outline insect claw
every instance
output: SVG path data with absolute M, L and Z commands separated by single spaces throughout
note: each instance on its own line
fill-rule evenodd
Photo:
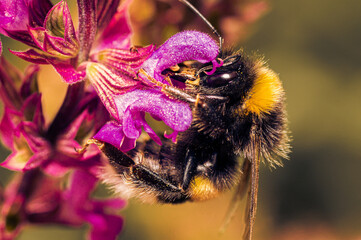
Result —
M 168 76 L 164 79 L 171 85 L 169 86 L 173 86 L 173 84 L 169 76 Z
M 201 100 L 200 101 L 200 96 L 201 95 L 197 94 L 195 104 L 196 109 L 197 108 L 199 103 Z
M 91 144 L 96 144 L 101 150 L 104 146 L 104 143 L 98 140 L 94 139 L 88 139 L 86 143 L 84 144 L 82 148 L 78 149 L 74 147 L 74 150 L 79 154 L 83 154 Z
M 129 50 L 130 52 L 135 53 L 139 53 L 138 50 L 139 47 L 135 46 L 131 46 Z
M 195 80 L 186 80 L 186 82 L 184 83 L 195 86 L 199 86 L 200 82 L 200 78 L 196 78 Z

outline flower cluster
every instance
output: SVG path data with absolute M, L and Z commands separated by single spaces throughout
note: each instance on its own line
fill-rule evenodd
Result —
M 32 64 L 22 73 L 2 58 L 0 70 L 0 97 L 4 104 L 4 111 L 0 124 L 0 133 L 3 144 L 12 152 L 1 165 L 6 168 L 19 172 L 2 193 L 4 200 L 1 204 L 0 233 L 2 238 L 12 240 L 27 223 L 57 223 L 77 226 L 89 222 L 91 226 L 90 239 L 114 239 L 122 227 L 122 219 L 118 216 L 110 214 L 106 209 L 113 208 L 121 208 L 125 203 L 119 199 L 100 201 L 92 199 L 90 195 L 96 185 L 97 177 L 102 166 L 106 163 L 97 147 L 91 145 L 85 153 L 75 151 L 91 137 L 111 144 L 123 151 L 133 150 L 143 128 L 156 143 L 162 144 L 160 138 L 145 120 L 145 112 L 157 120 L 161 120 L 175 131 L 167 136 L 175 140 L 178 132 L 186 130 L 190 125 L 192 118 L 192 113 L 188 104 L 166 96 L 158 86 L 149 80 L 149 76 L 162 84 L 169 84 L 162 79 L 161 72 L 168 67 L 190 59 L 205 62 L 213 61 L 218 54 L 218 44 L 206 34 L 193 31 L 183 32 L 174 36 L 156 50 L 154 45 L 140 48 L 130 46 L 131 29 L 129 25 L 127 10 L 131 1 L 105 0 L 92 1 L 78 0 L 79 29 L 75 29 L 66 0 L 53 5 L 49 0 L 5 0 L 0 3 L 0 33 L 30 46 L 26 51 L 9 51 Z M 42 108 L 42 96 L 37 84 L 37 75 L 42 64 L 50 64 L 69 86 L 64 100 L 54 119 L 47 125 Z M 138 74 L 140 69 L 144 69 L 148 76 Z
M 78 1 L 79 17 L 79 29 L 75 31 L 67 3 L 63 0 L 53 6 L 49 0 L 25 0 L 9 1 L 5 0 L 0 2 L 0 33 L 27 45 L 31 48 L 22 52 L 9 50 L 15 55 L 32 63 L 22 73 L 2 57 L 0 69 L 0 97 L 5 106 L 0 124 L 0 132 L 2 143 L 12 152 L 0 166 L 18 172 L 5 189 L 1 191 L 0 212 L 0 239 L 13 239 L 28 224 L 44 224 L 55 223 L 78 227 L 87 222 L 91 225 L 89 239 L 115 239 L 122 227 L 123 219 L 109 210 L 123 208 L 125 200 L 117 199 L 98 200 L 90 196 L 98 181 L 97 175 L 100 169 L 105 163 L 98 148 L 91 145 L 85 153 L 77 152 L 85 141 L 96 133 L 110 118 L 119 119 L 113 96 L 136 89 L 139 84 L 135 79 L 136 73 L 135 69 L 154 51 L 154 45 L 130 51 L 130 39 L 131 33 L 127 18 L 127 7 L 130 1 L 126 1 L 118 9 L 119 1 Z M 41 64 L 51 64 L 69 86 L 64 100 L 54 119 L 48 123 L 45 119 L 42 107 L 42 96 L 38 86 L 37 77 Z

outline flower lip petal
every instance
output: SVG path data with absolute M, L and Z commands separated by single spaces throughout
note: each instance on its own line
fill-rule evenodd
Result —
M 123 131 L 123 126 L 119 124 L 118 124 L 114 121 L 109 121 L 92 137 L 95 139 L 101 141 L 106 142 L 125 152 L 130 150 L 134 148 L 136 143 L 136 138 L 132 139 L 126 137 Z
M 164 79 L 161 74 L 162 71 L 167 68 L 182 62 L 189 60 L 195 60 L 203 63 L 212 61 L 216 58 L 219 52 L 219 47 L 217 43 L 207 34 L 201 32 L 195 31 L 185 31 L 176 34 L 170 38 L 155 51 L 143 64 L 141 68 L 145 70 L 149 75 L 153 77 L 158 81 L 166 84 L 170 84 Z M 146 77 L 141 75 L 144 81 L 149 82 Z
M 140 129 L 142 125 L 153 140 L 160 143 L 160 140 L 146 123 L 144 119 L 144 113 L 147 112 L 158 120 L 162 120 L 167 125 L 176 131 L 185 131 L 190 126 L 192 119 L 192 113 L 188 104 L 169 98 L 159 91 L 150 89 L 145 89 L 141 90 L 135 90 L 122 95 L 113 96 L 118 109 L 119 119 L 122 119 L 123 129 L 125 135 L 130 138 L 138 138 L 140 134 Z

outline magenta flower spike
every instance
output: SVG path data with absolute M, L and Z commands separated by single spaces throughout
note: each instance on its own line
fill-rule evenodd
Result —
M 70 177 L 70 182 L 65 188 L 63 182 L 67 179 L 61 178 L 56 178 L 45 175 L 36 170 L 31 170 L 23 175 L 19 175 L 10 182 L 3 193 L 3 201 L 0 205 L 0 233 L 1 239 L 13 239 L 22 229 L 26 224 L 53 224 L 55 223 L 70 226 L 78 227 L 89 223 L 91 227 L 87 237 L 92 240 L 112 240 L 116 238 L 123 226 L 123 219 L 113 213 L 114 211 L 125 207 L 125 201 L 120 199 L 96 199 L 91 196 L 97 182 L 97 178 L 86 171 L 78 170 L 74 171 Z M 43 183 L 36 188 L 33 186 L 40 182 Z M 9 221 L 9 219 L 16 220 L 18 221 Z
M 2 141 L 12 152 L 0 166 L 19 172 L 20 176 L 9 185 L 2 197 L 4 201 L 0 203 L 0 233 L 1 239 L 14 239 L 22 230 L 24 225 L 31 224 L 45 224 L 54 223 L 77 227 L 87 223 L 91 225 L 88 237 L 90 239 L 106 239 L 111 240 L 116 238 L 123 226 L 123 221 L 122 217 L 115 215 L 114 210 L 124 207 L 125 201 L 118 199 L 97 200 L 91 197 L 91 193 L 95 187 L 98 180 L 97 175 L 104 163 L 101 157 L 99 149 L 95 146 L 90 146 L 85 153 L 79 153 L 75 150 L 82 147 L 79 142 L 93 135 L 109 118 L 104 106 L 100 102 L 93 89 L 86 89 L 81 83 L 70 87 L 64 102 L 56 117 L 49 125 L 45 125 L 41 101 L 42 96 L 38 91 L 36 78 L 39 68 L 33 65 L 28 67 L 24 75 L 2 58 L 0 69 L 0 96 L 5 104 L 5 109 L 0 124 L 0 132 Z M 70 184 L 65 190 L 61 182 L 66 180 L 69 175 L 64 173 L 71 173 Z
M 20 74 L 15 68 L 2 59 L 0 70 L 0 96 L 5 104 L 5 108 L 3 116 L 0 122 L 0 133 L 3 142 L 12 152 L 5 161 L 0 164 L 2 166 L 15 171 L 27 171 L 37 168 L 41 168 L 49 174 L 57 176 L 62 175 L 71 168 L 76 167 L 81 167 L 93 172 L 101 163 L 99 150 L 95 147 L 90 148 L 88 152 L 83 155 L 79 155 L 74 149 L 78 149 L 82 146 L 75 140 L 78 134 L 80 129 L 88 133 L 98 130 L 108 119 L 103 116 L 95 117 L 96 111 L 103 112 L 103 107 L 97 103 L 97 96 L 93 93 L 73 96 L 71 101 L 77 101 L 77 107 L 71 106 L 71 111 L 66 111 L 66 116 L 61 116 L 61 121 L 55 121 L 50 126 L 46 126 L 43 114 L 41 100 L 41 96 L 38 92 L 36 76 L 39 69 L 37 66 L 30 66 L 26 71 L 25 75 Z
M 71 184 L 67 191 L 64 192 L 63 197 L 65 201 L 64 210 L 63 208 L 64 214 L 61 214 L 67 219 L 63 219 L 70 221 L 72 220 L 67 213 L 66 215 L 67 210 L 71 210 L 70 213 L 76 214 L 78 218 L 80 218 L 91 225 L 91 229 L 89 235 L 89 239 L 94 240 L 111 240 L 116 238 L 123 226 L 123 220 L 121 217 L 111 214 L 114 210 L 123 208 L 125 205 L 125 201 L 119 199 L 97 200 L 90 198 L 90 192 L 94 189 L 97 179 L 92 175 L 85 171 L 74 171 Z M 66 209 L 68 207 L 71 209 Z

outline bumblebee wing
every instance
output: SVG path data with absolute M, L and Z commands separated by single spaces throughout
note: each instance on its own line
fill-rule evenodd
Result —
M 251 174 L 250 187 L 248 194 L 245 223 L 246 226 L 243 237 L 244 240 L 251 240 L 255 221 L 257 206 L 258 189 L 259 181 L 259 177 L 260 155 L 260 146 L 259 148 L 260 141 L 255 133 L 251 138 L 252 144 L 252 148 L 251 171 L 250 169 Z
M 222 226 L 220 230 L 221 233 L 223 233 L 235 215 L 237 209 L 238 209 L 239 205 L 245 194 L 248 188 L 250 181 L 251 166 L 251 162 L 247 159 L 245 159 L 242 166 L 242 175 L 239 183 L 233 196 L 227 211 L 225 219 Z

